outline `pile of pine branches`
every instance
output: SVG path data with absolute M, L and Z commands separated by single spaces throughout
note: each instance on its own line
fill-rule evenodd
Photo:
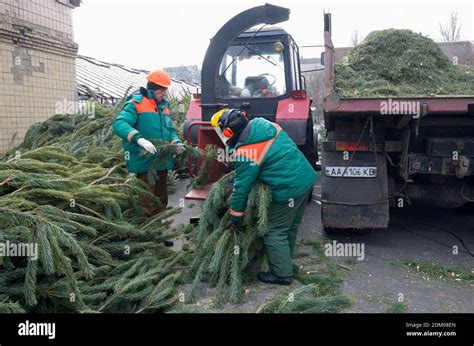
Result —
M 94 116 L 81 115 L 56 115 L 44 122 L 32 126 L 21 144 L 0 160 L 0 244 L 22 244 L 37 245 L 37 258 L 22 255 L 0 257 L 0 312 L 148 312 L 159 311 L 177 301 L 176 285 L 182 280 L 182 271 L 190 261 L 191 252 L 184 250 L 178 253 L 166 247 L 162 242 L 188 232 L 189 228 L 171 229 L 172 218 L 180 209 L 171 207 L 152 218 L 147 218 L 138 202 L 139 195 L 159 203 L 146 184 L 127 172 L 119 139 L 112 133 L 111 124 L 114 118 L 114 111 L 97 107 Z M 155 161 L 161 160 L 161 155 L 171 154 L 177 147 L 163 147 Z M 200 154 L 191 148 L 187 148 L 195 155 Z
M 407 30 L 388 29 L 370 33 L 363 42 L 354 48 L 344 61 L 335 64 L 335 74 L 334 87 L 341 96 L 348 97 L 366 97 L 454 95 L 474 95 L 474 67 L 465 65 L 454 65 L 433 40 L 420 34 Z

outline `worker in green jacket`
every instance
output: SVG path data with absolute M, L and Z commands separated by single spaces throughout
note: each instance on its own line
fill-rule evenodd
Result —
M 140 196 L 140 203 L 145 209 L 146 216 L 151 216 L 165 209 L 168 203 L 167 180 L 167 171 L 173 169 L 174 162 L 172 156 L 168 157 L 165 163 L 160 163 L 156 166 L 158 179 L 155 184 L 148 183 L 148 173 L 151 163 L 157 158 L 152 155 L 142 155 L 142 148 L 151 154 L 155 154 L 157 150 L 151 140 L 160 140 L 176 144 L 176 151 L 178 155 L 184 152 L 185 148 L 178 137 L 177 133 L 170 115 L 168 102 L 165 98 L 171 83 L 171 79 L 165 71 L 159 70 L 150 73 L 147 77 L 147 88 L 140 88 L 139 93 L 133 94 L 125 103 L 120 113 L 114 121 L 113 126 L 114 133 L 122 139 L 128 171 L 132 173 L 136 173 L 138 178 L 148 184 L 150 189 L 160 200 L 160 206 L 145 198 Z
M 236 230 L 246 208 L 249 194 L 257 179 L 270 187 L 272 199 L 268 212 L 268 230 L 264 238 L 264 242 L 271 269 L 271 272 L 258 272 L 258 279 L 263 282 L 273 284 L 288 285 L 292 283 L 292 256 L 295 245 L 297 234 L 309 196 L 312 192 L 312 188 L 317 178 L 316 172 L 289 136 L 283 131 L 279 125 L 262 118 L 256 118 L 249 120 L 244 112 L 234 109 L 225 109 L 216 113 L 212 118 L 211 122 L 221 136 L 227 138 L 226 145 L 234 151 L 234 155 L 236 175 L 233 188 L 230 207 L 231 222 L 230 229 Z

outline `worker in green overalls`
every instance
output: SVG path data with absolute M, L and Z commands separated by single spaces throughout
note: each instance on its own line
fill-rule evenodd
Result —
M 299 228 L 309 196 L 312 192 L 312 188 L 318 176 L 310 164 L 289 136 L 283 131 L 279 125 L 262 118 L 257 118 L 249 120 L 244 112 L 234 109 L 224 109 L 213 115 L 211 122 L 220 134 L 227 138 L 226 145 L 233 149 L 236 167 L 236 175 L 233 188 L 230 207 L 231 223 L 231 229 L 235 230 L 244 214 L 247 204 L 248 196 L 254 184 L 258 180 L 268 185 L 271 191 L 272 199 L 268 212 L 268 230 L 264 238 L 264 242 L 271 269 L 271 272 L 258 272 L 258 279 L 263 282 L 273 284 L 288 285 L 292 283 L 292 257 Z
M 172 156 L 168 157 L 165 163 L 159 163 L 156 168 L 158 180 L 152 185 L 148 180 L 148 172 L 151 164 L 155 158 L 153 155 L 143 156 L 140 152 L 140 147 L 151 154 L 155 154 L 157 150 L 151 140 L 160 140 L 176 144 L 176 151 L 178 155 L 183 153 L 185 149 L 178 136 L 170 115 L 169 105 L 166 99 L 167 91 L 171 84 L 171 80 L 168 74 L 162 70 L 157 70 L 150 73 L 147 77 L 147 88 L 142 87 L 138 93 L 132 95 L 125 103 L 120 113 L 114 121 L 113 126 L 114 133 L 121 138 L 126 157 L 128 172 L 137 174 L 137 178 L 148 184 L 151 192 L 160 199 L 160 204 L 158 205 L 144 196 L 140 196 L 140 203 L 145 209 L 145 214 L 150 217 L 164 210 L 168 203 L 167 180 L 167 172 L 175 167 Z

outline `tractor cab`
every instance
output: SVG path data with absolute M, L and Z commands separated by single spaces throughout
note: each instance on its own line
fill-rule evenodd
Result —
M 216 106 L 216 112 L 219 105 L 225 104 L 232 108 L 240 108 L 246 110 L 251 117 L 260 116 L 274 122 L 279 99 L 291 98 L 291 90 L 301 90 L 301 77 L 299 67 L 299 56 L 298 47 L 292 37 L 285 30 L 275 27 L 264 27 L 247 30 L 232 41 L 225 51 L 215 74 L 214 102 Z

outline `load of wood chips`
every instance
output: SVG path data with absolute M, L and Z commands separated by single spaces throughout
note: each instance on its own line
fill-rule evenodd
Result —
M 344 97 L 413 96 L 455 95 L 474 95 L 474 67 L 454 64 L 446 56 L 433 40 L 420 34 L 407 30 L 401 30 L 389 29 L 370 33 L 361 44 L 355 47 L 347 57 L 335 65 L 335 78 L 334 85 L 337 92 Z

